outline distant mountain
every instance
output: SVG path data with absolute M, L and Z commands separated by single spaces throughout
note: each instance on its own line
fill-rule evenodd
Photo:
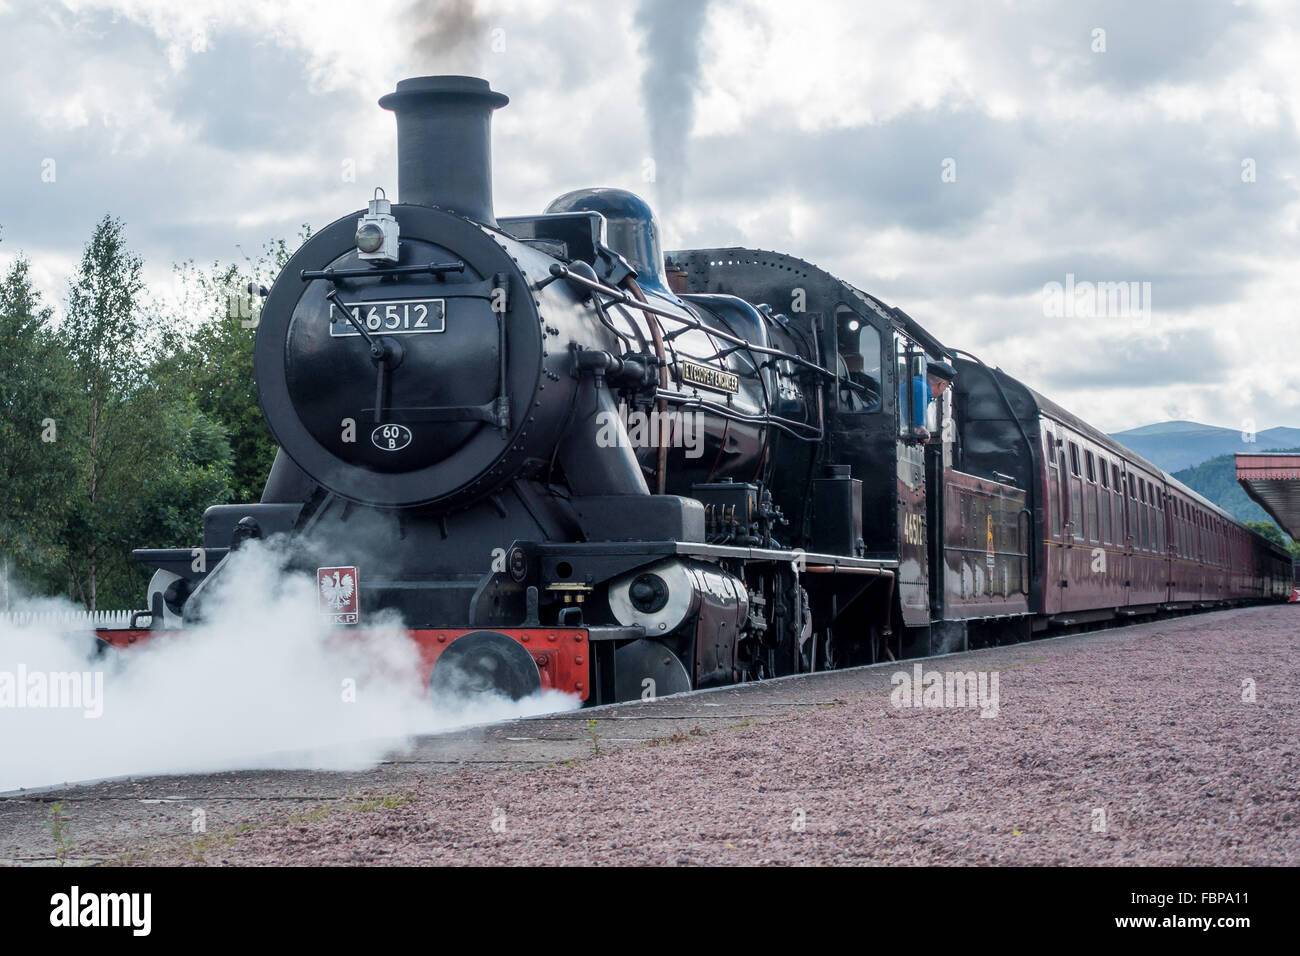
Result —
M 1277 427 L 1258 432 L 1253 443 L 1243 441 L 1242 431 L 1185 421 L 1169 421 L 1111 434 L 1114 439 L 1165 470 L 1172 473 L 1200 464 L 1218 456 L 1290 448 L 1300 446 L 1300 428 Z M 1242 499 L 1262 515 L 1259 508 L 1248 501 L 1242 492 Z
M 1174 477 L 1222 508 L 1241 521 L 1257 521 L 1273 523 L 1273 519 L 1256 503 L 1249 498 L 1236 480 L 1235 458 L 1232 454 L 1216 456 L 1198 465 L 1173 473 Z M 1300 448 L 1282 449 L 1300 453 Z
M 1200 432 L 1207 430 L 1215 430 L 1217 426 L 1210 426 L 1195 422 L 1178 420 L 1156 423 L 1131 429 L 1121 434 L 1133 436 L 1142 436 L 1172 434 L 1182 434 Z

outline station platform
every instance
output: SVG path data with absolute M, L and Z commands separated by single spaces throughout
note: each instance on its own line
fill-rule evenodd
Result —
M 924 659 L 814 674 L 467 728 L 408 741 L 377 766 L 350 771 L 263 769 L 111 780 L 0 795 L 0 865 L 138 864 L 143 865 L 682 865 L 1300 865 L 1300 618 L 1294 605 L 1265 605 L 1181 617 Z M 918 670 L 988 674 L 997 709 L 899 698 L 898 687 Z M 49 807 L 58 802 L 70 821 L 61 846 L 52 838 Z
M 1249 497 L 1261 506 L 1288 535 L 1300 541 L 1300 454 L 1284 453 L 1252 453 L 1235 455 L 1237 480 Z M 1292 593 L 1292 602 L 1300 600 L 1300 564 L 1293 567 L 1293 579 L 1296 585 Z

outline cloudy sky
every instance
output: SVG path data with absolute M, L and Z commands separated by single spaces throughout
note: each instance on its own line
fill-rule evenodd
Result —
M 948 344 L 974 350 L 1109 431 L 1176 417 L 1238 427 L 1300 426 L 1300 255 L 1300 13 L 1292 3 L 1155 0 L 1081 3 L 823 2 L 816 0 L 597 0 L 367 0 L 363 3 L 220 0 L 0 0 L 0 267 L 21 251 L 56 304 L 92 226 L 107 211 L 123 218 L 159 295 L 166 295 L 173 262 L 232 260 L 308 223 L 318 227 L 361 206 L 375 184 L 396 190 L 393 118 L 374 104 L 403 75 L 474 71 L 513 99 L 494 123 L 496 209 L 500 215 L 539 211 L 555 195 L 585 185 L 615 185 L 641 192 L 661 209 L 669 246 L 745 245 L 796 253 L 907 311 Z M 1136 282 L 1145 311 L 1124 315 L 1058 314 L 1044 291 L 1072 275 L 1075 282 Z

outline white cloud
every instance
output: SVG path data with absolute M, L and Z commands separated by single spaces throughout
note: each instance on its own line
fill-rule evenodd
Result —
M 1295 424 L 1300 416 L 1300 384 L 1283 369 L 1260 375 L 1260 360 L 1295 335 L 1300 215 L 1294 159 L 1300 139 L 1300 15 L 1286 2 L 1189 6 L 1174 2 L 951 5 L 937 2 L 865 5 L 817 0 L 713 0 L 702 35 L 700 87 L 686 151 L 690 176 L 674 218 L 664 224 L 670 244 L 746 244 L 798 254 L 902 307 L 952 345 L 972 348 L 1105 428 L 1136 426 L 1173 410 L 1219 423 Z M 7 91 L 0 119 L 15 145 L 0 156 L 0 261 L 25 249 L 44 291 L 58 298 L 92 223 L 107 210 L 122 216 L 156 276 L 176 260 L 227 257 L 309 222 L 319 226 L 360 206 L 376 183 L 395 191 L 393 121 L 374 101 L 403 76 L 437 67 L 439 50 L 411 42 L 431 21 L 433 1 L 373 0 L 365 4 L 231 0 L 69 0 L 35 8 L 0 2 L 0 43 Z M 534 212 L 563 191 L 590 184 L 621 186 L 658 198 L 641 173 L 658 148 L 647 134 L 634 3 L 483 1 L 472 28 L 480 71 L 513 100 L 495 119 L 495 192 L 500 213 Z M 1151 280 L 1168 337 L 1158 340 L 1051 325 L 1043 320 L 1037 290 L 1069 271 L 1093 280 Z M 1124 381 L 1109 372 L 1115 355 L 1158 361 L 1163 353 L 1189 364 L 1186 375 Z M 955 157 L 959 182 L 940 187 L 939 163 Z M 58 184 L 40 182 L 41 159 L 58 159 Z M 1107 52 L 1092 52 L 1092 29 L 1107 30 Z M 1257 182 L 1240 180 L 1245 158 L 1255 161 Z M 356 183 L 339 174 L 345 159 L 356 164 Z

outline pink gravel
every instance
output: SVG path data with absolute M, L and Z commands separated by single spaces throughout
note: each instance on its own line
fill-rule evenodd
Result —
M 846 702 L 649 746 L 618 750 L 568 764 L 513 771 L 476 770 L 438 777 L 376 809 L 337 809 L 312 822 L 276 823 L 242 833 L 207 854 L 207 863 L 250 864 L 1200 864 L 1300 864 L 1300 706 L 1300 608 L 1285 606 L 1178 619 L 1088 638 L 1034 643 L 923 663 L 927 670 L 999 670 L 1000 713 L 984 720 L 975 709 L 897 709 L 889 704 L 890 676 L 914 663 L 864 672 Z M 190 864 L 190 852 L 174 848 L 141 862 Z M 1243 701 L 1243 680 L 1255 681 L 1255 701 Z

